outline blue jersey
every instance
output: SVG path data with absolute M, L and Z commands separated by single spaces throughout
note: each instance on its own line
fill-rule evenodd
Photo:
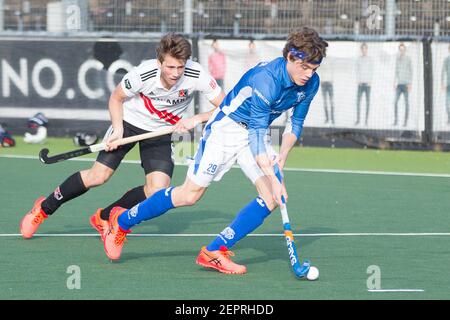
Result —
M 293 114 L 291 118 L 292 126 L 292 132 L 299 138 L 302 132 L 303 124 L 309 109 L 312 100 L 319 88 L 319 76 L 315 73 L 305 85 L 301 86 L 295 84 L 291 79 L 287 71 L 286 66 L 287 62 L 285 58 L 281 57 L 267 63 L 263 62 L 246 72 L 232 90 L 227 94 L 220 107 L 221 111 L 236 122 L 246 124 L 249 131 L 249 137 L 250 147 L 254 156 L 265 153 L 264 137 L 271 123 L 285 111 L 291 108 L 294 108 Z

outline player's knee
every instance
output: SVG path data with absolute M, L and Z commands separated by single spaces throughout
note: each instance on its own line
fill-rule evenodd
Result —
M 144 191 L 147 198 L 148 198 L 158 191 L 162 189 L 168 188 L 170 186 L 168 185 L 145 185 L 144 187 Z
M 196 204 L 199 199 L 199 197 L 194 194 L 190 194 L 186 196 L 184 200 L 185 206 L 192 206 Z
M 90 180 L 90 183 L 93 187 L 102 185 L 108 181 L 110 176 L 102 174 L 100 175 L 93 176 Z
M 109 180 L 112 175 L 113 174 L 107 171 L 101 171 L 89 170 L 88 174 L 86 176 L 86 181 L 84 181 L 86 185 L 86 187 L 93 187 L 101 185 L 105 183 Z
M 183 197 L 183 201 L 182 201 L 184 206 L 192 206 L 196 204 L 200 198 L 202 196 L 195 192 L 188 192 L 190 193 L 186 193 Z
M 206 188 L 197 186 L 187 181 L 181 186 L 174 188 L 172 194 L 172 201 L 175 207 L 186 206 L 191 206 L 196 204 L 205 192 Z
M 268 209 L 271 211 L 275 210 L 278 206 L 278 204 L 273 200 L 271 201 L 267 204 Z
M 278 207 L 278 205 L 275 200 L 271 197 L 265 196 L 267 197 L 262 196 L 261 197 L 264 201 L 267 207 L 270 211 L 272 211 Z

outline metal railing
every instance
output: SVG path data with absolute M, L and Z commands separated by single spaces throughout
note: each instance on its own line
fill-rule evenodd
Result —
M 68 5 L 85 4 L 86 11 L 81 10 L 80 15 L 86 15 L 86 25 L 82 30 L 92 32 L 153 32 L 164 33 L 170 31 L 185 32 L 185 21 L 188 16 L 192 22 L 192 32 L 199 34 L 214 34 L 226 36 L 271 36 L 284 35 L 294 28 L 304 25 L 314 27 L 323 35 L 383 35 L 387 33 L 389 18 L 393 17 L 393 33 L 397 36 L 421 36 L 425 35 L 450 36 L 450 1 L 446 0 L 308 0 L 168 0 L 162 1 L 150 0 L 63 0 L 66 9 Z M 9 32 L 38 31 L 46 31 L 49 20 L 58 19 L 48 9 L 48 4 L 55 0 L 0 0 L 0 30 Z

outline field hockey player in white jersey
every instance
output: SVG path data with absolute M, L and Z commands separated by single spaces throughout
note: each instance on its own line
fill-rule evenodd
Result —
M 157 58 L 145 61 L 125 75 L 121 82 L 112 93 L 109 100 L 109 110 L 112 124 L 105 137 L 108 146 L 105 151 L 100 152 L 92 167 L 72 174 L 47 197 L 39 197 L 32 208 L 21 221 L 20 228 L 23 238 L 31 238 L 43 222 L 63 204 L 82 195 L 91 188 L 102 185 L 107 182 L 114 173 L 127 153 L 134 147 L 136 143 L 127 144 L 119 147 L 115 142 L 119 139 L 144 133 L 162 130 L 175 125 L 175 132 L 185 132 L 208 119 L 214 110 L 183 119 L 182 116 L 193 99 L 195 91 L 200 91 L 216 108 L 220 105 L 225 95 L 212 77 L 200 65 L 190 59 L 192 52 L 190 43 L 180 35 L 170 33 L 164 36 L 156 48 Z M 107 226 L 110 210 L 116 206 L 130 208 L 144 200 L 158 190 L 169 187 L 174 167 L 172 152 L 171 133 L 139 142 L 141 165 L 145 171 L 146 183 L 128 191 L 121 198 L 110 205 L 96 211 L 90 218 L 91 225 L 103 236 L 103 232 Z

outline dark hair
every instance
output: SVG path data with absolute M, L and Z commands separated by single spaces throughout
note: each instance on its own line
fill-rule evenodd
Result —
M 328 43 L 322 39 L 319 35 L 314 29 L 306 27 L 301 27 L 303 28 L 292 31 L 287 38 L 287 42 L 283 50 L 283 55 L 287 60 L 289 51 L 293 49 L 300 51 L 305 52 L 307 56 L 305 59 L 305 62 L 310 63 L 314 63 L 315 61 L 319 61 L 326 56 L 326 47 L 328 47 Z
M 164 59 L 167 54 L 176 59 L 186 61 L 191 57 L 192 53 L 191 45 L 188 40 L 186 40 L 183 36 L 173 33 L 169 33 L 162 38 L 159 43 L 156 49 L 157 59 L 162 63 Z

